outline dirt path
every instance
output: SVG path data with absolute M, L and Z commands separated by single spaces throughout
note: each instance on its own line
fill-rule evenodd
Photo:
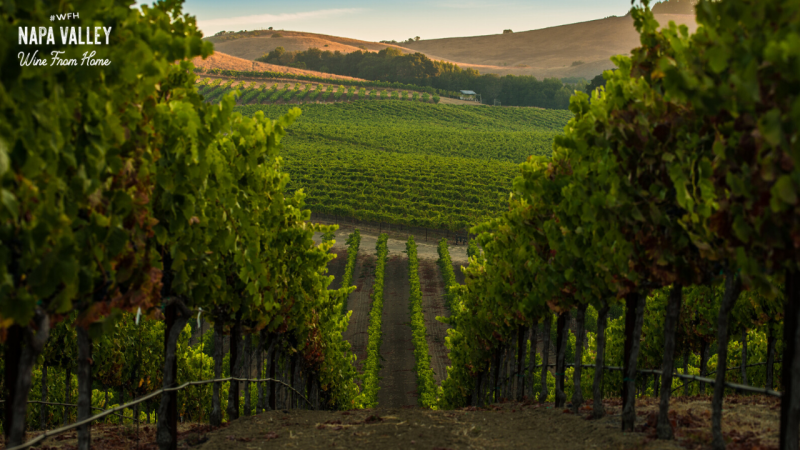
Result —
M 159 448 L 156 443 L 156 424 L 140 424 L 139 428 L 132 424 L 119 425 L 107 423 L 94 423 L 91 428 L 91 448 L 106 450 L 127 450 L 131 449 L 150 450 L 155 450 Z M 183 423 L 178 421 L 178 448 L 189 448 L 188 444 L 196 441 L 197 437 L 205 435 L 210 432 L 222 432 L 228 424 L 223 424 L 222 428 L 215 429 L 206 424 L 192 423 L 187 422 Z M 41 445 L 32 448 L 43 450 L 73 450 L 77 448 L 77 430 L 74 429 L 54 437 L 45 439 Z M 40 431 L 26 432 L 26 441 L 41 435 Z M 5 448 L 5 437 L 0 433 L 0 448 Z M 50 430 L 56 427 L 51 425 Z M 127 415 L 131 416 L 129 409 Z
M 252 449 L 290 448 L 405 449 L 636 449 L 661 450 L 681 448 L 675 442 L 653 441 L 643 433 L 621 433 L 618 416 L 599 421 L 585 420 L 588 413 L 578 416 L 553 409 L 551 404 L 545 406 L 508 403 L 489 410 L 475 411 L 461 410 L 433 411 L 416 408 L 379 408 L 368 410 L 337 412 L 313 411 L 272 411 L 255 416 L 241 418 L 226 428 L 199 437 L 209 439 L 197 448 L 208 450 L 228 450 L 233 447 Z M 640 416 L 638 422 L 645 422 Z
M 390 249 L 385 271 L 384 286 L 384 305 L 382 319 L 382 342 L 380 353 L 383 360 L 380 375 L 381 379 L 377 403 L 383 407 L 397 408 L 417 405 L 417 394 L 416 375 L 414 369 L 415 362 L 411 334 L 409 304 L 410 287 L 408 277 L 408 260 L 406 256 Z
M 465 284 L 465 274 L 461 270 L 461 266 L 468 267 L 468 261 L 457 262 L 453 261 L 452 264 L 455 277 L 458 284 Z M 452 255 L 451 260 L 452 262 Z
M 621 401 L 614 398 L 603 402 L 609 416 L 599 420 L 588 420 L 592 409 L 584 406 L 578 415 L 554 409 L 551 405 L 508 403 L 481 410 L 472 409 L 431 411 L 415 407 L 346 411 L 277 410 L 239 419 L 218 429 L 211 429 L 207 424 L 179 423 L 178 449 L 196 449 L 211 450 L 291 448 L 420 449 L 607 449 L 673 450 L 710 448 L 710 397 L 683 397 L 672 399 L 670 417 L 675 429 L 676 441 L 655 441 L 656 398 L 637 399 L 636 432 L 623 434 L 620 430 Z M 780 399 L 752 396 L 726 396 L 722 431 L 730 449 L 777 449 Z M 154 425 L 141 425 L 138 433 L 135 426 L 97 424 L 92 427 L 92 448 L 115 450 L 129 449 L 156 450 Z M 43 450 L 71 450 L 77 448 L 75 430 L 44 441 Z M 26 439 L 34 438 L 40 432 L 28 432 Z M 0 434 L 0 449 L 5 444 Z
M 424 315 L 428 348 L 431 356 L 431 367 L 434 372 L 434 379 L 437 385 L 441 385 L 442 380 L 446 377 L 446 368 L 450 363 L 445 342 L 448 326 L 436 320 L 436 316 L 450 316 L 445 304 L 445 288 L 439 265 L 433 259 L 419 259 L 419 274 L 422 292 L 422 307 Z
M 348 326 L 348 328 L 343 337 L 350 343 L 352 351 L 357 355 L 356 369 L 360 372 L 367 355 L 369 316 L 372 303 L 370 296 L 373 290 L 374 274 L 376 262 L 376 252 L 374 247 L 365 247 L 362 242 L 357 256 L 353 274 L 353 282 L 357 289 L 348 296 L 348 311 L 353 311 Z

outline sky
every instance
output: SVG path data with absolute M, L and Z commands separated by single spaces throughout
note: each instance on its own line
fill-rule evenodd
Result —
M 318 33 L 370 41 L 391 40 L 401 41 L 418 36 L 422 39 L 500 34 L 506 28 L 516 32 L 605 18 L 612 15 L 622 16 L 631 8 L 630 0 L 538 0 L 520 1 L 512 0 L 478 1 L 471 0 L 387 1 L 341 0 L 336 2 L 315 0 L 269 1 L 247 0 L 226 1 L 210 0 L 186 0 L 183 10 L 197 18 L 199 27 L 207 37 L 223 30 L 230 31 L 265 29 L 271 26 L 277 29 Z

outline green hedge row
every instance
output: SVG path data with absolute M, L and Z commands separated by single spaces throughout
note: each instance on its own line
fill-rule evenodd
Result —
M 379 238 L 376 245 L 378 260 L 376 265 L 372 299 L 372 308 L 370 312 L 370 321 L 368 331 L 367 357 L 364 366 L 362 395 L 364 408 L 371 408 L 377 406 L 381 365 L 380 360 L 380 349 L 382 341 L 382 320 L 384 275 L 388 251 L 388 234 L 382 233 Z
M 350 286 L 352 282 L 353 273 L 361 239 L 360 233 L 357 228 L 348 238 L 347 242 L 348 248 L 347 252 L 348 254 L 347 262 L 341 286 L 344 287 Z M 348 309 L 347 302 L 347 298 L 345 298 L 342 307 L 342 315 L 346 314 Z
M 410 297 L 409 301 L 410 305 L 411 324 L 415 358 L 416 362 L 415 366 L 418 390 L 418 401 L 420 406 L 435 409 L 438 402 L 437 397 L 437 388 L 430 362 L 431 358 L 428 347 L 426 336 L 426 329 L 422 307 L 422 296 L 418 270 L 417 248 L 413 237 L 409 237 L 406 247 L 408 256 L 409 264 Z

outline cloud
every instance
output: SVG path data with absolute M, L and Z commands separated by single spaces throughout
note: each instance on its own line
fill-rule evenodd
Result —
M 205 20 L 198 20 L 198 27 L 202 29 L 247 25 L 264 25 L 283 22 L 289 22 L 299 20 L 315 19 L 354 13 L 364 10 L 360 8 L 350 8 L 348 9 L 331 9 L 311 11 L 295 13 L 253 15 Z

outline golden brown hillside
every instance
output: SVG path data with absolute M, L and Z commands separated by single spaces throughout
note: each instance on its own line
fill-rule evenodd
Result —
M 639 38 L 630 16 L 623 16 L 508 34 L 423 40 L 412 43 L 405 43 L 401 46 L 312 33 L 292 31 L 257 31 L 244 34 L 232 34 L 206 38 L 214 43 L 216 51 L 252 60 L 281 46 L 288 51 L 304 50 L 314 47 L 321 49 L 346 53 L 358 50 L 378 51 L 389 46 L 395 47 L 406 53 L 421 52 L 433 59 L 457 63 L 463 68 L 473 68 L 482 73 L 532 75 L 538 78 L 579 76 L 590 79 L 604 70 L 614 67 L 609 58 L 617 54 L 628 54 L 631 49 L 639 45 Z M 680 14 L 657 14 L 656 19 L 664 26 L 673 21 L 679 25 L 686 25 L 692 33 L 698 28 L 693 15 Z M 282 37 L 272 37 L 276 32 Z
M 256 70 L 260 71 L 281 72 L 289 74 L 301 74 L 333 79 L 360 80 L 356 78 L 293 68 L 282 66 L 257 62 L 226 54 L 217 50 L 205 60 L 199 57 L 194 58 L 192 62 L 197 67 L 208 70 L 213 69 L 244 71 L 249 71 Z
M 614 66 L 608 59 L 615 54 L 628 54 L 632 48 L 639 46 L 639 36 L 634 27 L 631 16 L 623 16 L 529 31 L 495 35 L 425 40 L 407 44 L 408 48 L 424 53 L 433 59 L 444 59 L 461 63 L 487 65 L 481 72 L 489 73 L 533 75 L 539 77 L 555 77 L 582 76 L 588 79 Z M 693 15 L 660 14 L 655 17 L 661 25 L 665 26 L 671 21 L 688 27 L 691 33 L 698 29 Z M 503 66 L 496 69 L 491 66 Z
M 376 51 L 382 50 L 388 46 L 395 47 L 406 53 L 415 52 L 400 46 L 312 33 L 280 30 L 281 31 L 259 31 L 249 32 L 246 37 L 241 34 L 231 34 L 205 38 L 214 43 L 215 51 L 221 52 L 252 60 L 261 56 L 280 46 L 287 51 L 303 51 L 314 47 L 322 50 L 337 51 L 348 53 L 359 50 Z M 272 37 L 273 34 L 280 34 L 282 37 Z

